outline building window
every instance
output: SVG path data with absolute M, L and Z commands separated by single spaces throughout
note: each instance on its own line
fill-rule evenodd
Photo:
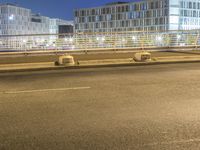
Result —
M 189 2 L 189 8 L 192 9 L 192 2 Z
M 126 12 L 128 12 L 130 10 L 128 4 L 126 7 L 125 5 Z
M 193 2 L 193 9 L 196 9 L 196 2 Z
M 159 4 L 157 0 L 155 3 L 155 9 L 159 8 Z
M 154 2 L 151 2 L 150 5 L 150 9 L 154 9 Z
M 136 4 L 133 6 L 135 6 L 134 10 L 135 8 L 135 11 L 140 11 L 140 4 Z
M 98 23 L 99 20 L 99 16 L 96 16 L 96 20 Z
M 95 9 L 92 9 L 91 13 L 92 11 L 92 15 L 95 15 Z
M 94 16 L 92 16 L 92 22 L 95 22 L 96 17 Z
M 109 14 L 106 16 L 108 21 L 112 20 L 111 19 L 111 14 Z
M 130 11 L 134 11 L 135 10 L 135 6 L 134 5 L 130 5 Z
M 95 28 L 99 28 L 99 23 L 95 23 Z
M 111 20 L 116 20 L 116 15 L 112 14 L 111 16 Z
M 193 11 L 193 17 L 197 17 L 197 15 L 196 11 Z
M 184 16 L 187 17 L 188 15 L 188 11 L 186 10 L 184 10 Z
M 181 8 L 184 8 L 184 4 L 183 3 L 185 2 L 181 1 Z
M 111 13 L 111 9 L 110 8 L 106 8 L 106 14 L 110 14 Z
M 31 18 L 31 22 L 35 22 L 40 23 L 42 22 L 41 19 L 35 18 Z
M 197 5 L 197 8 L 200 9 L 200 3 L 198 1 Z
M 113 22 L 109 22 L 109 26 L 110 28 L 114 27 L 113 24 Z
M 99 21 L 103 21 L 103 16 L 101 14 L 99 17 Z

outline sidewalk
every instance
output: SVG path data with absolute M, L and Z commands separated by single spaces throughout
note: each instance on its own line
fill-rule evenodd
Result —
M 127 66 L 131 66 L 150 65 L 162 64 L 179 63 L 185 63 L 200 62 L 200 56 L 171 56 L 167 57 L 153 57 L 151 61 L 143 62 L 135 62 L 132 58 L 122 59 L 110 59 L 92 60 L 82 61 L 78 61 L 78 64 L 77 64 L 73 66 L 55 66 L 53 62 L 31 63 L 27 63 L 9 64 L 1 64 L 0 67 L 0 73 L 9 72 L 20 72 L 31 71 L 50 70 L 69 69 L 89 68 L 100 67 L 108 67 Z

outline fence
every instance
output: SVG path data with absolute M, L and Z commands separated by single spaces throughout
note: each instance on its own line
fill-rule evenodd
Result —
M 22 51 L 55 50 L 78 50 L 83 49 L 81 50 L 94 49 L 124 49 L 131 48 L 136 49 L 138 48 L 143 49 L 147 48 L 178 47 L 186 47 L 191 46 L 196 47 L 200 46 L 200 30 L 187 30 L 182 31 L 173 31 L 153 32 L 155 31 L 147 32 L 127 32 L 93 33 L 87 33 L 65 34 L 51 34 L 29 35 L 0 35 L 0 51 Z

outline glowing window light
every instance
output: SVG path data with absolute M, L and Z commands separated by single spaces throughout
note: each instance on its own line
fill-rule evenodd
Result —
M 12 14 L 10 15 L 9 15 L 8 19 L 10 20 L 14 20 L 14 15 Z

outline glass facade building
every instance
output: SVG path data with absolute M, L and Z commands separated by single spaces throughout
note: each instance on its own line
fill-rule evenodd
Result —
M 105 6 L 92 8 L 75 9 L 74 14 L 75 32 L 105 32 L 128 31 L 156 31 L 179 30 L 183 30 L 196 29 L 200 28 L 200 0 L 143 0 L 138 2 L 119 2 L 106 4 Z
M 64 25 L 73 24 L 73 22 L 71 21 L 67 21 L 59 19 L 50 18 L 45 16 L 41 16 L 40 14 L 35 14 L 29 9 L 21 7 L 11 4 L 0 4 L 0 35 L 10 35 L 29 34 L 47 34 L 51 33 L 55 34 L 58 33 L 59 25 Z

